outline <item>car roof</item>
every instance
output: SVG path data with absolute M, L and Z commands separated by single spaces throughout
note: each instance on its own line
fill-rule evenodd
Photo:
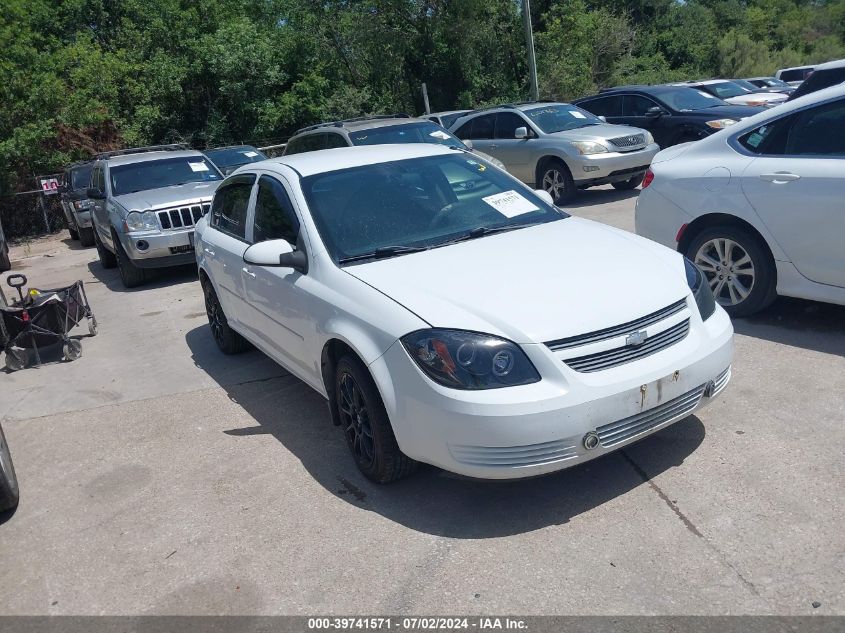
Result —
M 756 77 L 752 77 L 746 78 L 746 81 L 764 80 L 777 79 L 773 76 L 758 76 Z
M 836 60 L 817 65 L 813 67 L 815 72 L 823 70 L 827 70 L 841 68 L 845 67 L 845 59 L 839 59 L 841 60 Z
M 815 66 L 811 64 L 806 64 L 808 65 L 802 65 L 780 69 L 776 72 L 781 73 L 787 71 L 793 70 L 808 69 L 814 68 Z
M 398 115 L 377 115 L 344 120 L 332 121 L 324 122 L 304 127 L 296 131 L 292 138 L 297 137 L 303 134 L 315 132 L 323 132 L 327 130 L 346 131 L 354 131 L 364 129 L 370 129 L 395 125 L 405 123 L 433 123 L 429 119 L 396 114 Z
M 433 112 L 428 114 L 422 115 L 423 117 L 440 116 L 445 116 L 455 114 L 470 112 L 473 110 L 469 109 L 459 109 L 457 110 L 443 111 L 437 112 Z
M 252 145 L 240 144 L 238 145 L 232 145 L 215 147 L 211 148 L 207 148 L 205 151 L 207 152 L 216 151 L 238 149 L 258 149 Z
M 683 84 L 657 84 L 655 85 L 631 85 L 614 87 L 603 90 L 597 94 L 582 98 L 585 99 L 591 99 L 596 97 L 607 96 L 620 92 L 642 92 L 646 94 L 660 95 L 659 94 L 675 91 L 680 88 L 686 88 L 695 90 L 694 86 Z
M 729 83 L 734 80 L 728 79 L 723 79 L 715 78 L 713 79 L 701 80 L 697 80 L 677 83 L 672 85 L 683 87 L 684 86 L 692 87 L 696 86 L 709 85 L 721 83 Z
M 358 146 L 313 151 L 273 158 L 253 163 L 242 167 L 234 173 L 240 173 L 254 169 L 264 169 L 278 171 L 284 166 L 291 168 L 302 177 L 354 167 L 415 158 L 453 154 L 463 151 L 436 144 L 418 143 L 409 144 L 393 144 Z
M 156 151 L 142 152 L 131 154 L 126 154 L 98 159 L 101 161 L 108 162 L 111 166 L 146 162 L 156 160 L 168 158 L 191 157 L 204 157 L 200 151 L 196 150 L 175 150 L 171 151 Z

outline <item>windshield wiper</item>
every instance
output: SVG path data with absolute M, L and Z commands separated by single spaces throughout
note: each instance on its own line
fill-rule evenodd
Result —
M 526 223 L 494 227 L 478 226 L 457 237 L 437 244 L 437 247 L 445 245 L 452 244 L 475 239 L 493 234 L 505 232 L 539 224 L 538 222 Z
M 419 246 L 386 246 L 377 248 L 371 252 L 354 255 L 339 259 L 340 264 L 371 259 L 378 259 L 385 258 L 428 250 L 429 247 Z

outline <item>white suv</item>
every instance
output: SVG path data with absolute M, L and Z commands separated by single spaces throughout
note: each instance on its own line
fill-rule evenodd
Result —
M 685 417 L 720 393 L 730 378 L 732 327 L 697 268 L 677 253 L 635 235 L 570 216 L 552 205 L 547 193 L 534 191 L 468 152 L 435 145 L 417 144 L 334 149 L 282 157 L 241 167 L 216 191 L 210 213 L 197 223 L 197 257 L 210 325 L 217 344 L 226 354 L 243 350 L 248 340 L 328 399 L 333 420 L 343 430 L 358 468 L 374 481 L 387 482 L 409 473 L 420 460 L 470 477 L 519 478 L 562 469 L 611 452 Z

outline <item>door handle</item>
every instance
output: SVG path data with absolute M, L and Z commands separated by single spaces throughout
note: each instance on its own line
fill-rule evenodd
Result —
M 207 248 L 203 248 L 203 251 L 208 255 L 213 257 L 215 255 L 214 251 L 211 250 Z
M 242 272 L 251 277 L 254 278 L 256 277 L 256 274 L 246 267 L 244 267 L 243 269 L 242 267 Z
M 800 179 L 799 175 L 787 172 L 775 172 L 777 173 L 760 174 L 759 178 L 770 182 L 779 184 L 794 181 Z

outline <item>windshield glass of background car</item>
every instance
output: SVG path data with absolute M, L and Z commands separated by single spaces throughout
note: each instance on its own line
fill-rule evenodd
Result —
M 204 182 L 221 180 L 221 176 L 215 167 L 204 157 L 196 156 L 189 156 L 140 162 L 113 166 L 110 170 L 112 193 L 116 196 L 134 192 L 171 186 L 193 182 Z
M 573 105 L 552 105 L 526 110 L 525 114 L 545 133 L 552 133 L 581 128 L 591 125 L 598 125 L 603 123 L 598 117 L 587 111 Z
M 671 108 L 678 111 L 692 111 L 705 109 L 727 104 L 719 98 L 696 89 L 680 87 L 676 90 L 668 91 L 664 91 L 659 94 L 659 99 Z
M 414 143 L 442 144 L 451 147 L 465 149 L 465 145 L 457 138 L 437 124 L 432 122 L 416 122 L 375 128 L 354 132 L 349 135 L 353 145 L 364 145 Z
M 245 164 L 262 160 L 266 158 L 263 154 L 254 148 L 248 147 L 239 147 L 214 150 L 209 150 L 205 152 L 206 156 L 219 167 L 227 167 Z
M 394 246 L 417 247 L 434 247 L 480 227 L 492 228 L 549 222 L 567 217 L 565 213 L 545 202 L 509 176 L 470 155 L 461 152 L 454 155 L 426 157 L 364 166 L 315 175 L 302 179 L 302 188 L 323 241 L 335 261 L 373 252 L 377 249 Z
M 89 188 L 91 177 L 91 172 L 93 167 L 92 163 L 75 168 L 71 172 L 71 188 L 74 190 L 80 190 Z
M 710 84 L 706 87 L 711 91 L 715 92 L 718 97 L 723 99 L 730 98 L 746 94 L 751 91 L 749 91 L 736 84 L 729 82 L 723 82 L 721 83 Z

